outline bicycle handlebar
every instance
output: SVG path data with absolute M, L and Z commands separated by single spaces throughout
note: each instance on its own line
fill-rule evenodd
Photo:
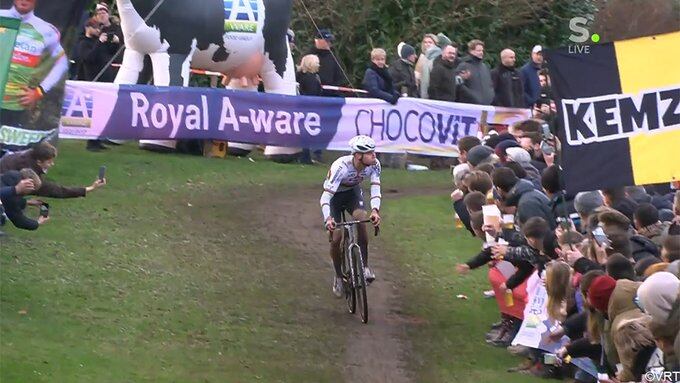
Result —
M 336 231 L 340 226 L 344 226 L 347 227 L 359 224 L 367 223 L 371 223 L 371 219 L 366 219 L 368 220 L 361 220 L 351 221 L 336 223 Z M 378 236 L 379 232 L 379 226 L 375 226 L 374 229 L 374 236 Z M 331 242 L 332 241 L 333 231 L 329 231 L 329 242 Z

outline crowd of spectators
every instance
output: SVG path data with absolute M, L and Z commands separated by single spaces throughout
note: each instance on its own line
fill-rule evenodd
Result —
M 546 131 L 546 120 L 532 119 L 512 125 L 507 133 L 487 135 L 483 140 L 470 136 L 459 140 L 460 162 L 453 170 L 455 189 L 451 194 L 456 220 L 481 242 L 480 252 L 455 268 L 462 274 L 487 265 L 491 289 L 485 292 L 485 296 L 495 296 L 500 318 L 487 333 L 486 340 L 490 345 L 507 348 L 509 352 L 526 360 L 510 370 L 547 378 L 573 378 L 575 382 L 597 382 L 597 378 L 576 367 L 571 361 L 576 358 L 589 358 L 597 368 L 600 381 L 611 382 L 649 381 L 649 376 L 664 376 L 672 382 L 680 378 L 680 279 L 680 184 L 633 186 L 567 194 L 561 181 L 561 169 L 554 159 L 560 155 L 560 142 Z M 552 325 L 548 327 L 547 344 L 557 343 L 555 354 L 512 343 L 522 325 L 529 298 L 527 287 L 535 277 L 547 290 L 546 310 Z

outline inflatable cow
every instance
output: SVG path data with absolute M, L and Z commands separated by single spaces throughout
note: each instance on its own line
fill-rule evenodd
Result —
M 126 46 L 122 64 L 115 82 L 121 84 L 136 84 L 143 67 L 144 56 L 148 54 L 151 59 L 155 86 L 188 86 L 191 67 L 224 73 L 230 80 L 229 87 L 257 91 L 257 77 L 261 77 L 266 92 L 294 95 L 296 91 L 295 70 L 287 39 L 287 33 L 292 11 L 292 0 L 117 0 Z M 301 151 L 297 148 L 267 147 L 264 154 L 275 159 L 280 156 L 285 157 Z M 140 146 L 145 147 L 154 146 L 175 149 L 175 141 L 141 141 Z M 230 147 L 245 150 L 251 150 L 253 145 L 230 143 Z

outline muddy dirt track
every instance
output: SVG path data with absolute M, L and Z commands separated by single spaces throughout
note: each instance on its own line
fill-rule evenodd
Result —
M 371 236 L 369 248 L 370 264 L 378 279 L 368 288 L 369 316 L 369 324 L 362 324 L 358 315 L 348 314 L 344 300 L 334 298 L 331 293 L 332 264 L 330 259 L 328 239 L 323 230 L 318 202 L 320 189 L 316 188 L 277 193 L 277 198 L 267 198 L 266 203 L 253 206 L 254 218 L 271 240 L 279 241 L 299 250 L 305 255 L 315 260 L 313 264 L 318 265 L 317 277 L 328 281 L 328 300 L 337 300 L 337 310 L 329 315 L 328 320 L 338 324 L 338 331 L 346 331 L 350 334 L 345 345 L 339 346 L 339 350 L 343 350 L 343 375 L 346 382 L 384 382 L 397 383 L 414 381 L 414 376 L 407 366 L 410 354 L 410 347 L 406 335 L 406 331 L 409 325 L 413 325 L 409 319 L 400 315 L 400 302 L 396 271 L 388 256 L 381 251 L 381 240 Z M 388 190 L 383 194 L 390 194 L 391 199 L 419 193 L 415 191 L 397 192 Z

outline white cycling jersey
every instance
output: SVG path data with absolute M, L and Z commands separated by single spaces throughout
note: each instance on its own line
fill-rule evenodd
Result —
M 359 185 L 367 178 L 370 178 L 371 186 L 371 197 L 370 204 L 372 209 L 380 210 L 381 196 L 380 181 L 381 167 L 380 163 L 377 159 L 375 164 L 365 168 L 360 172 L 354 167 L 352 154 L 338 158 L 332 165 L 324 182 L 324 189 L 320 201 L 322 211 L 325 221 L 331 215 L 330 204 L 331 199 L 336 192 L 342 192 L 350 190 Z

